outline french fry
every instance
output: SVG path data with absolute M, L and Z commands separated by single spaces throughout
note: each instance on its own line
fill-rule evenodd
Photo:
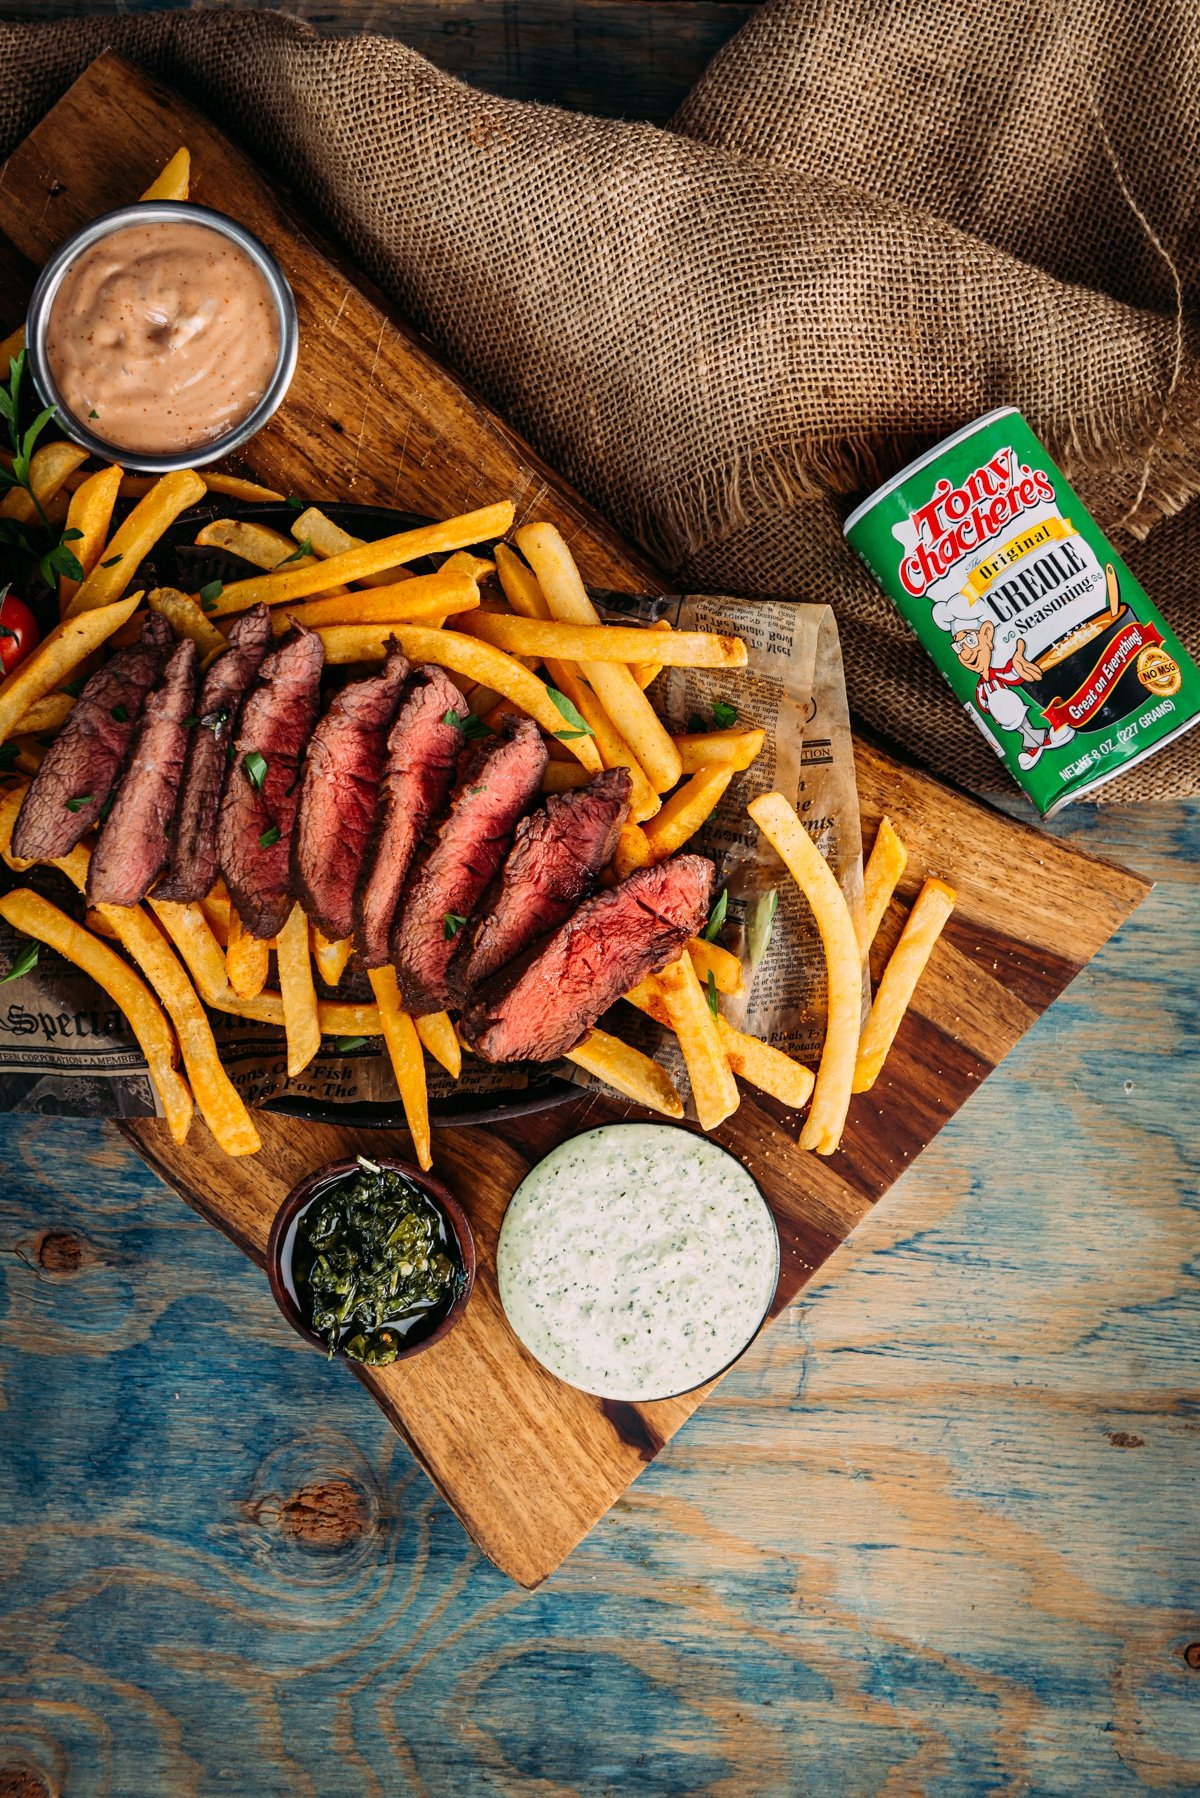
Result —
M 394 967 L 387 965 L 367 970 L 376 999 L 383 1035 L 400 1095 L 418 1164 L 425 1171 L 432 1166 L 427 1087 L 421 1042 L 412 1018 L 402 1009 Z
M 663 861 L 683 847 L 710 816 L 733 778 L 734 770 L 728 766 L 703 768 L 691 777 L 663 805 L 661 809 L 644 827 L 652 864 Z
M 440 565 L 439 572 L 465 574 L 469 575 L 477 584 L 483 582 L 496 573 L 496 564 L 493 560 L 476 556 L 464 549 L 452 553 Z
M 68 616 L 55 626 L 29 656 L 0 683 L 0 744 L 17 731 L 25 714 L 37 702 L 69 681 L 76 666 L 109 638 L 131 617 L 143 595 L 137 593 L 78 616 Z
M 227 519 L 218 519 L 205 524 L 194 538 L 198 546 L 222 550 L 265 570 L 273 570 L 286 560 L 289 567 L 306 568 L 316 565 L 316 558 L 312 556 L 296 557 L 291 540 L 282 533 L 260 523 Z
M 178 1143 L 185 1141 L 195 1107 L 186 1082 L 177 1071 L 178 1047 L 170 1022 L 150 987 L 114 950 L 29 888 L 17 888 L 0 898 L 0 915 L 16 929 L 49 946 L 86 973 L 104 990 L 125 1016 L 146 1059 L 149 1075 L 159 1096 L 172 1138 Z
M 480 604 L 478 586 L 470 575 L 456 571 L 439 571 L 433 575 L 415 576 L 398 585 L 377 587 L 369 591 L 355 589 L 290 606 L 275 608 L 279 628 L 287 629 L 294 620 L 312 629 L 322 625 L 412 622 L 433 623 L 445 615 L 470 611 Z
M 543 794 L 559 793 L 578 788 L 587 784 L 592 777 L 590 772 L 572 759 L 568 761 L 551 760 L 543 774 L 542 787 Z
M 295 904 L 276 941 L 276 955 L 287 1048 L 287 1070 L 289 1077 L 297 1077 L 308 1065 L 320 1050 L 321 1034 L 316 993 L 309 951 L 308 921 L 300 905 Z
M 353 536 L 337 525 L 316 507 L 309 507 L 294 520 L 291 528 L 293 537 L 299 542 L 310 542 L 315 555 L 322 560 L 346 553 L 363 545 L 366 540 Z M 398 566 L 390 569 L 383 569 L 359 578 L 363 586 L 398 584 L 412 577 L 404 567 Z
M 283 502 L 285 495 L 271 488 L 245 478 L 217 472 L 204 471 L 201 476 L 208 491 L 227 497 L 240 499 L 253 503 Z
M 55 733 L 64 724 L 75 702 L 72 694 L 62 691 L 49 693 L 34 703 L 20 720 L 15 734 L 23 736 Z
M 647 1056 L 604 1031 L 593 1029 L 578 1046 L 565 1057 L 634 1102 L 672 1118 L 682 1118 L 684 1108 L 677 1091 L 666 1070 Z
M 662 803 L 633 751 L 612 723 L 595 693 L 570 664 L 551 660 L 546 663 L 546 671 L 551 683 L 573 703 L 590 729 L 602 765 L 606 768 L 625 767 L 631 779 L 630 817 L 637 824 L 657 814 Z M 572 741 L 568 740 L 562 746 L 570 751 Z
M 228 897 L 210 893 L 197 902 L 219 944 L 227 948 L 232 908 Z
M 552 735 L 564 728 L 564 719 L 539 677 L 493 647 L 461 633 L 402 623 L 394 626 L 333 626 L 320 629 L 327 664 L 385 660 L 388 638 L 395 635 L 404 654 L 414 663 L 432 662 L 495 688 Z M 600 758 L 591 737 L 573 737 L 567 744 L 576 758 L 593 772 L 600 771 Z
M 20 325 L 0 343 L 0 373 L 7 380 L 10 361 L 18 356 L 26 343 L 24 325 Z
M 414 1018 L 415 1028 L 423 1046 L 456 1081 L 461 1076 L 462 1049 L 455 1029 L 447 1013 L 442 1011 Z
M 690 1079 L 699 1122 L 705 1131 L 714 1129 L 737 1109 L 741 1099 L 720 1036 L 717 1017 L 713 1014 L 689 956 L 685 953 L 658 974 L 655 983 L 672 1029 L 678 1039 Z
M 745 990 L 742 964 L 739 958 L 720 944 L 702 938 L 694 937 L 689 939 L 688 950 L 702 984 L 707 985 L 710 972 L 718 993 L 737 997 Z
M 907 850 L 886 814 L 880 821 L 871 853 L 864 870 L 864 905 L 862 923 L 856 925 L 861 953 L 865 959 L 878 931 L 880 923 L 907 863 Z
M 512 523 L 513 507 L 507 502 L 483 508 L 468 514 L 361 545 L 307 567 L 293 567 L 227 585 L 213 606 L 216 614 L 240 611 L 258 603 L 276 605 L 327 591 L 332 584 L 345 584 L 433 553 L 457 549 L 504 533 Z
M 189 469 L 163 475 L 142 500 L 137 503 L 106 546 L 106 553 L 80 586 L 67 607 L 68 617 L 116 602 L 126 592 L 142 560 L 164 532 L 180 514 L 204 496 L 206 489 L 200 477 Z
M 312 956 L 323 981 L 329 986 L 336 987 L 340 981 L 351 955 L 353 946 L 350 938 L 335 940 L 328 939 L 314 924 L 310 926 L 310 944 Z
M 228 647 L 226 638 L 208 619 L 199 603 L 188 594 L 174 588 L 155 588 L 146 597 L 148 606 L 166 618 L 177 635 L 190 637 L 196 644 L 203 664 L 207 664 Z
M 122 477 L 122 469 L 113 465 L 86 477 L 73 493 L 68 508 L 66 527 L 82 534 L 70 544 L 86 578 L 101 559 L 110 528 L 112 515 Z M 74 597 L 81 583 L 61 574 L 58 582 L 60 611 L 64 611 Z
M 742 639 L 698 632 L 673 632 L 668 636 L 637 627 L 606 625 L 577 625 L 556 620 L 544 621 L 509 615 L 483 608 L 473 616 L 467 627 L 472 634 L 511 654 L 541 659 L 556 658 L 586 664 L 648 664 L 683 667 L 729 668 L 746 666 L 747 652 Z
M 649 865 L 652 859 L 650 845 L 643 828 L 635 823 L 628 823 L 620 830 L 613 865 L 619 878 L 624 879 L 639 868 Z
M 675 786 L 682 774 L 678 752 L 643 692 L 625 665 L 583 662 L 580 671 L 598 697 L 610 719 L 632 749 L 654 789 L 661 793 Z M 523 525 L 516 533 L 516 543 L 533 569 L 555 620 L 580 626 L 597 626 L 600 621 L 565 542 L 552 524 Z
M 870 1090 L 882 1068 L 920 978 L 956 902 L 956 889 L 937 879 L 926 879 L 885 969 L 859 1042 L 852 1089 L 856 1094 Z
M 190 178 L 190 153 L 186 147 L 180 147 L 169 160 L 151 185 L 141 196 L 142 202 L 167 200 L 185 201 L 189 198 Z
M 12 486 L 0 502 L 0 517 L 24 525 L 32 524 L 37 517 L 39 505 L 44 512 L 64 486 L 68 477 L 87 459 L 87 451 L 65 441 L 53 441 L 34 451 L 28 468 L 32 494 L 22 486 Z
M 827 1026 L 809 1114 L 801 1133 L 800 1146 L 824 1155 L 833 1154 L 840 1141 L 850 1101 L 860 1029 L 862 994 L 862 963 L 853 924 L 842 890 L 828 865 L 786 798 L 776 791 L 757 796 L 748 807 L 749 814 L 783 860 L 811 906 L 821 936 L 827 967 Z
M 235 909 L 231 904 L 228 915 L 225 972 L 228 983 L 238 998 L 252 999 L 258 996 L 265 988 L 269 967 L 270 941 L 252 936 L 244 927 Z
M 45 757 L 46 749 L 38 738 L 27 736 L 18 736 L 11 739 L 14 750 L 13 765 L 15 771 L 32 775 L 36 773 Z
M 688 733 L 675 736 L 673 740 L 679 752 L 684 774 L 694 774 L 709 766 L 726 765 L 739 772 L 749 768 L 761 751 L 765 741 L 765 731 L 760 728 L 720 730 L 704 733 Z
M 798 1110 L 806 1105 L 812 1093 L 814 1077 L 810 1069 L 761 1039 L 737 1030 L 722 1016 L 717 1017 L 717 1026 L 722 1047 L 733 1073 L 790 1108 Z M 654 978 L 649 978 L 624 995 L 625 1000 L 666 1027 L 671 1028 L 669 1015 Z
M 637 683 L 645 692 L 662 671 L 663 663 L 651 663 L 634 667 L 631 671 Z M 670 631 L 673 627 L 666 618 L 654 621 L 647 628 L 657 632 Z

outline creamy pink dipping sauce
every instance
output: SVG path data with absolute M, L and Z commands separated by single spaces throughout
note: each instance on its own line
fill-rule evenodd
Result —
M 45 339 L 50 372 L 68 410 L 83 424 L 112 446 L 146 454 L 169 454 L 210 443 L 238 425 L 264 396 L 275 370 L 280 341 L 279 322 L 271 291 L 259 268 L 237 244 L 205 225 L 180 220 L 127 225 L 90 246 L 68 267 L 52 304 Z

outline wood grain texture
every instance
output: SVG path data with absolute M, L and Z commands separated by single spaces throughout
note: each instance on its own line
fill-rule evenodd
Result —
M 653 581 L 653 574 L 380 306 L 325 257 L 241 155 L 178 98 L 110 54 L 98 60 L 8 161 L 0 178 L 0 230 L 35 264 L 72 228 L 140 189 L 181 140 L 192 148 L 195 199 L 212 199 L 259 233 L 281 259 L 296 292 L 303 336 L 299 366 L 286 405 L 244 454 L 251 473 L 286 492 L 324 492 L 444 514 L 511 497 L 521 516 L 551 517 L 566 531 L 586 578 L 613 587 Z M 774 1210 L 783 1246 L 779 1312 L 1143 897 L 1142 881 L 1033 833 L 860 745 L 859 787 L 867 833 L 886 805 L 910 848 L 904 898 L 931 872 L 953 878 L 959 906 L 874 1091 L 855 1101 L 841 1151 L 827 1160 L 798 1153 L 794 1122 L 750 1095 L 717 1137 L 752 1168 Z M 522 1350 L 506 1326 L 495 1289 L 494 1249 L 503 1207 L 526 1166 L 582 1123 L 632 1115 L 630 1106 L 601 1097 L 485 1131 L 441 1132 L 437 1168 L 468 1207 L 480 1249 L 480 1275 L 467 1317 L 450 1337 L 413 1362 L 361 1376 L 489 1556 L 515 1579 L 532 1586 L 552 1571 L 703 1399 L 704 1393 L 642 1406 L 598 1402 L 555 1381 Z M 359 1145 L 354 1132 L 264 1119 L 262 1155 L 242 1163 L 225 1158 L 201 1129 L 178 1149 L 157 1121 L 124 1126 L 154 1168 L 252 1255 L 260 1257 L 275 1209 L 302 1173 Z

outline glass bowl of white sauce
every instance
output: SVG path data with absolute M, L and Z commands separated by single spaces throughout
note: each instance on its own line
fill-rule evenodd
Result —
M 723 1374 L 751 1343 L 768 1316 L 779 1283 L 780 1247 L 774 1218 L 754 1179 L 721 1145 L 674 1125 L 630 1123 L 602 1126 L 564 1142 L 530 1170 L 513 1195 L 502 1224 L 496 1255 L 500 1296 L 509 1325 L 533 1358 L 565 1382 L 597 1397 L 640 1403 L 678 1396 Z

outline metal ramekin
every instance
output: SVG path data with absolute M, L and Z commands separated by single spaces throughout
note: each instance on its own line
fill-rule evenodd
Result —
M 35 286 L 26 319 L 26 342 L 30 371 L 43 405 L 54 405 L 63 431 L 92 455 L 131 470 L 157 474 L 209 464 L 236 449 L 253 437 L 274 415 L 289 388 L 297 360 L 299 333 L 296 307 L 292 290 L 278 262 L 256 236 L 222 213 L 190 202 L 155 201 L 135 203 L 104 214 L 69 237 L 46 264 Z M 214 229 L 240 247 L 261 271 L 272 295 L 279 325 L 279 350 L 273 374 L 264 396 L 242 421 L 221 437 L 175 454 L 141 454 L 101 439 L 66 407 L 51 375 L 45 352 L 46 331 L 53 304 L 65 272 L 80 254 L 111 233 L 126 226 L 156 222 L 189 222 Z

